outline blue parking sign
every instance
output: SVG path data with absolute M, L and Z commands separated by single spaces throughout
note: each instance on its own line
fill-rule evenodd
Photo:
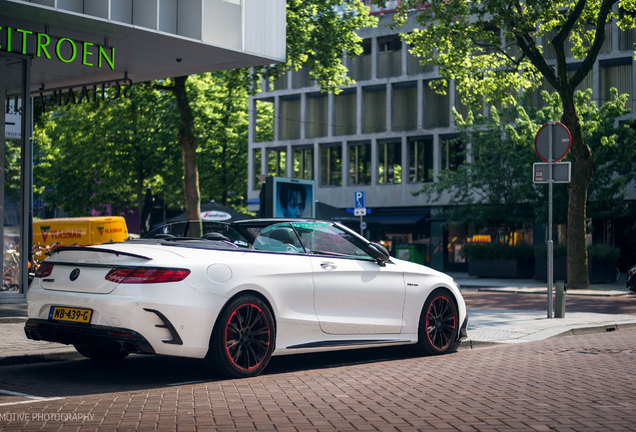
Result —
M 364 191 L 355 191 L 354 196 L 354 207 L 357 209 L 365 208 L 365 195 Z

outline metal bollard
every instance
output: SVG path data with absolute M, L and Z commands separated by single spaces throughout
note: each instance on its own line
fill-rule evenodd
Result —
M 554 318 L 565 318 L 565 301 L 566 299 L 565 284 L 562 280 L 556 283 L 555 290 L 555 297 Z

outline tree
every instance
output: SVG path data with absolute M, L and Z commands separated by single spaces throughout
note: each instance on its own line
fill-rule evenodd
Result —
M 513 103 L 520 89 L 527 90 L 537 86 L 542 78 L 559 95 L 562 107 L 561 122 L 567 126 L 572 136 L 572 180 L 569 191 L 567 236 L 568 252 L 568 285 L 573 288 L 586 288 L 589 284 L 585 239 L 588 190 L 595 164 L 595 157 L 589 145 L 585 142 L 579 113 L 576 107 L 574 92 L 591 71 L 605 38 L 606 23 L 615 20 L 621 29 L 635 28 L 636 0 L 536 0 L 530 1 L 508 0 L 433 0 L 422 6 L 421 0 L 406 0 L 401 2 L 395 17 L 396 25 L 405 24 L 410 14 L 414 14 L 420 27 L 402 37 L 412 46 L 412 51 L 425 62 L 432 61 L 437 64 L 444 83 L 453 80 L 465 103 L 475 106 L 480 98 L 486 103 L 496 102 Z M 566 60 L 570 44 L 573 57 L 580 60 L 575 71 L 571 72 Z M 556 59 L 553 65 L 544 54 L 548 48 L 553 49 Z M 618 4 L 623 13 L 619 14 L 613 7 Z
M 460 135 L 457 139 L 464 148 L 464 155 L 470 154 L 471 164 L 462 163 L 455 169 L 446 169 L 442 171 L 435 182 L 425 183 L 420 193 L 425 193 L 429 200 L 437 201 L 443 196 L 447 197 L 449 205 L 448 213 L 453 221 L 465 224 L 471 224 L 478 228 L 490 226 L 504 229 L 505 242 L 507 245 L 515 230 L 521 227 L 531 214 L 533 206 L 538 200 L 538 193 L 530 181 L 529 170 L 532 164 L 534 154 L 531 137 L 536 123 L 522 107 L 514 107 L 501 113 L 494 107 L 489 117 L 482 116 L 474 117 L 471 112 L 465 119 L 456 113 L 456 122 Z M 498 230 L 490 235 L 500 234 Z
M 547 186 L 533 184 L 530 179 L 532 163 L 536 160 L 533 144 L 533 138 L 538 128 L 548 119 L 560 116 L 562 107 L 557 93 L 550 94 L 543 91 L 545 106 L 539 109 L 517 105 L 500 111 L 493 108 L 489 116 L 474 117 L 471 112 L 465 119 L 456 112 L 456 120 L 460 134 L 459 140 L 470 145 L 471 164 L 461 164 L 456 170 L 442 170 L 437 182 L 426 184 L 421 192 L 425 193 L 429 199 L 437 200 L 444 195 L 449 196 L 449 215 L 453 221 L 483 227 L 496 223 L 505 228 L 505 236 L 509 239 L 516 228 L 522 227 L 525 220 L 534 212 L 535 220 L 547 224 Z M 625 104 L 628 98 L 627 93 L 619 96 L 614 88 L 609 101 L 599 106 L 593 103 L 591 90 L 575 93 L 576 108 L 580 114 L 583 136 L 596 156 L 597 165 L 603 168 L 595 171 L 590 184 L 591 208 L 597 214 L 602 211 L 604 216 L 623 216 L 626 211 L 625 199 L 626 182 L 636 177 L 636 169 L 631 162 L 636 159 L 636 132 L 628 123 L 617 126 L 617 120 L 626 113 Z M 565 223 L 567 207 L 560 204 L 567 202 L 567 189 L 565 184 L 556 184 L 554 189 L 555 223 Z
M 146 187 L 161 188 L 170 171 L 174 171 L 173 133 L 176 123 L 175 113 L 170 100 L 147 84 L 135 84 L 128 98 L 121 98 L 104 103 L 84 103 L 51 110 L 37 117 L 37 122 L 34 128 L 34 192 L 45 200 L 49 206 L 60 209 L 70 216 L 86 216 L 92 208 L 104 210 L 106 205 L 114 204 L 118 209 L 127 209 L 137 206 L 140 214 Z
M 357 29 L 375 25 L 377 20 L 369 14 L 369 8 L 358 0 L 288 0 L 286 14 L 287 25 L 286 40 L 287 58 L 285 62 L 249 72 L 243 71 L 228 75 L 233 85 L 239 85 L 238 89 L 250 87 L 262 78 L 273 79 L 290 70 L 298 70 L 306 66 L 310 71 L 310 75 L 324 91 L 338 92 L 340 87 L 350 83 L 346 68 L 342 62 L 345 54 L 358 55 L 362 53 L 361 37 L 356 34 Z M 169 91 L 175 95 L 180 116 L 179 132 L 177 137 L 182 150 L 184 173 L 184 189 L 187 218 L 191 220 L 200 220 L 200 197 L 197 152 L 198 145 L 195 130 L 195 122 L 186 89 L 187 76 L 175 77 L 173 85 L 158 84 L 158 88 Z M 223 146 L 228 140 L 218 143 Z
M 195 114 L 195 131 L 201 145 L 200 166 L 201 197 L 205 200 L 214 200 L 226 206 L 237 207 L 244 206 L 244 197 L 246 188 L 247 166 L 248 118 L 248 100 L 250 85 L 248 69 L 235 69 L 207 74 L 200 76 L 191 90 L 197 95 L 193 102 L 193 110 Z
M 354 55 L 362 53 L 361 39 L 354 30 L 376 24 L 376 20 L 360 0 L 288 0 L 287 5 L 287 59 L 284 63 L 251 70 L 241 69 L 165 79 L 151 83 L 134 84 L 131 100 L 122 99 L 104 104 L 85 104 L 65 107 L 48 114 L 36 129 L 36 192 L 43 192 L 46 186 L 54 186 L 55 194 L 45 194 L 50 205 L 59 206 L 69 214 L 80 215 L 109 203 L 116 203 L 123 207 L 142 204 L 144 190 L 149 186 L 162 191 L 172 203 L 184 203 L 188 219 L 200 219 L 200 198 L 217 200 L 224 204 L 234 203 L 245 194 L 248 102 L 249 91 L 256 91 L 254 84 L 262 78 L 272 79 L 288 71 L 306 67 L 323 90 L 337 92 L 341 86 L 351 83 L 341 59 L 347 54 Z M 203 163 L 204 169 L 199 174 L 199 162 Z M 200 192 L 199 181 L 204 192 Z

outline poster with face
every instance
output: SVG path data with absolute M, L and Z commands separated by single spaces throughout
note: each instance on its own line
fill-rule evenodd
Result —
M 306 180 L 276 178 L 274 184 L 274 217 L 291 218 L 314 218 L 314 181 Z

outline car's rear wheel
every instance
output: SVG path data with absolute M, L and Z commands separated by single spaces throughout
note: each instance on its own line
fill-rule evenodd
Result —
M 431 355 L 442 354 L 456 350 L 459 344 L 457 339 L 458 329 L 458 313 L 456 304 L 452 296 L 447 290 L 441 289 L 437 289 L 431 293 L 424 305 L 420 319 L 418 342 L 418 348 L 425 353 Z
M 107 362 L 117 361 L 122 359 L 129 355 L 129 352 L 120 350 L 114 350 L 90 345 L 78 344 L 73 345 L 77 351 L 82 355 L 93 360 Z
M 243 295 L 231 301 L 223 310 L 218 319 L 213 332 L 207 359 L 215 372 L 225 376 L 238 377 L 246 377 L 258 375 L 267 365 L 274 349 L 275 341 L 274 318 L 268 306 L 260 297 L 252 295 Z

